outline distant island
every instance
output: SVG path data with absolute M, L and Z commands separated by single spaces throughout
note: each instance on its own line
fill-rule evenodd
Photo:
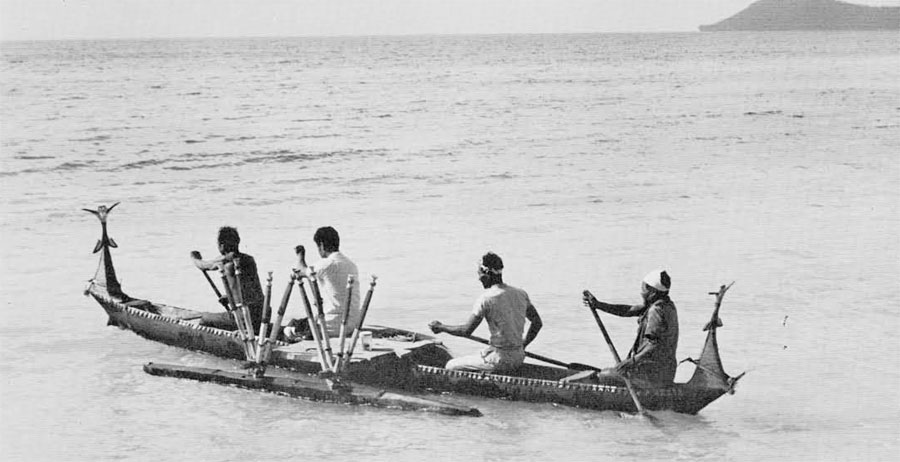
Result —
M 733 16 L 711 25 L 699 25 L 700 31 L 780 31 L 803 30 L 900 30 L 900 7 L 875 7 L 852 4 L 833 0 L 759 0 Z

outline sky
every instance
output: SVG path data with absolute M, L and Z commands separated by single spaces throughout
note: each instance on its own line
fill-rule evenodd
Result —
M 696 31 L 699 25 L 717 22 L 745 8 L 755 0 L 0 0 L 0 40 L 112 39 L 120 38 L 248 37 L 443 34 L 569 33 L 601 32 L 663 32 Z M 898 6 L 900 0 L 856 0 L 852 3 Z

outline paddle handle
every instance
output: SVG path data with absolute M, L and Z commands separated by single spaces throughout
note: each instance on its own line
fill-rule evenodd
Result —
M 605 340 L 616 363 L 618 364 L 622 361 L 602 321 L 596 311 L 593 307 L 588 306 Z M 643 415 L 648 415 L 644 409 L 628 377 L 623 375 L 621 376 L 625 383 L 628 391 L 638 412 Z M 586 290 L 584 293 L 593 297 L 593 294 Z
M 339 335 L 339 348 L 337 356 L 333 366 L 333 372 L 337 373 L 343 357 L 345 353 L 346 331 L 347 325 L 349 318 L 349 314 L 353 291 L 354 275 L 348 275 L 347 282 L 347 296 L 343 307 Z
M 348 367 L 349 365 L 365 319 L 367 314 L 376 284 L 377 276 L 373 275 L 371 277 L 370 286 L 365 297 L 361 311 L 359 320 L 352 336 L 349 348 L 346 355 L 342 360 L 341 369 Z
M 326 356 L 333 367 L 334 360 L 326 323 L 323 302 L 316 277 L 316 273 L 314 270 L 310 272 L 308 279 L 310 283 L 311 292 L 317 309 L 318 325 L 321 330 L 321 334 L 323 339 L 326 355 Z
M 205 270 L 201 270 L 201 271 L 210 285 L 218 299 L 221 300 L 222 296 L 221 292 L 212 280 L 207 271 Z
M 220 268 L 223 284 L 227 298 L 228 303 L 230 307 L 229 311 L 234 319 L 239 335 L 244 346 L 245 354 L 247 360 L 252 360 L 256 357 L 248 343 L 248 339 L 242 324 L 242 318 L 236 305 L 235 304 L 234 295 L 231 289 L 224 265 Z
M 525 356 L 545 362 L 551 364 L 563 367 L 568 369 L 571 368 L 569 363 L 567 363 L 540 355 L 525 351 Z M 490 345 L 489 340 L 477 336 L 471 335 L 465 336 L 465 337 L 475 341 L 486 345 Z
M 233 260 L 235 275 L 235 296 L 236 302 L 244 319 L 244 327 L 246 328 L 248 338 L 252 345 L 252 349 L 256 350 L 256 344 L 255 331 L 249 309 L 244 300 L 242 291 L 240 258 L 235 257 Z M 256 355 L 254 355 L 254 359 L 257 359 Z
M 270 305 L 271 301 L 272 281 L 273 280 L 271 271 L 268 272 L 266 290 L 264 294 L 263 311 L 261 318 L 258 341 L 257 358 L 257 362 L 262 361 L 262 355 L 265 345 L 268 340 L 268 331 L 269 323 L 271 320 L 271 309 Z
M 201 273 L 202 273 L 214 292 L 218 300 L 223 306 L 226 310 L 230 310 L 229 309 L 227 302 L 228 301 L 222 302 L 222 295 L 220 291 L 209 275 L 207 270 L 200 269 Z M 191 256 L 199 260 L 202 259 L 200 252 L 196 251 L 192 251 Z
M 307 324 L 315 342 L 321 368 L 323 372 L 332 369 L 333 365 L 330 360 L 326 355 L 317 323 L 312 310 L 311 304 L 308 297 L 303 280 L 303 278 L 298 278 L 298 284 L 303 304 L 307 318 Z
M 266 364 L 271 354 L 271 351 L 276 341 L 281 329 L 281 323 L 285 314 L 293 287 L 293 284 L 296 277 L 292 272 L 290 277 L 277 312 L 276 319 L 269 335 L 268 342 L 264 345 L 264 349 L 259 362 L 262 364 Z
M 621 362 L 620 357 L 605 327 L 602 321 L 594 308 L 589 308 L 605 340 L 616 363 L 617 364 Z

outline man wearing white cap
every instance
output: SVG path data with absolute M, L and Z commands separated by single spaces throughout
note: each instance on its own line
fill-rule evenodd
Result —
M 644 303 L 637 305 L 623 305 L 609 304 L 599 301 L 586 291 L 583 297 L 584 304 L 590 308 L 623 317 L 639 317 L 637 336 L 627 358 L 615 366 L 615 373 L 644 380 L 657 385 L 667 385 L 673 382 L 677 365 L 676 352 L 679 332 L 677 310 L 669 295 L 671 280 L 666 270 L 655 270 L 644 276 L 641 294 Z
M 537 311 L 524 290 L 505 284 L 502 277 L 503 263 L 501 257 L 489 251 L 482 258 L 477 273 L 485 291 L 476 301 L 467 321 L 460 325 L 446 325 L 437 320 L 428 324 L 434 334 L 444 332 L 453 335 L 466 337 L 472 334 L 482 321 L 486 319 L 491 334 L 489 346 L 478 354 L 456 358 L 449 361 L 445 367 L 449 370 L 482 371 L 489 372 L 511 372 L 523 364 L 525 357 L 524 348 L 533 341 L 542 327 L 542 321 Z M 526 319 L 530 324 L 527 334 L 523 336 Z

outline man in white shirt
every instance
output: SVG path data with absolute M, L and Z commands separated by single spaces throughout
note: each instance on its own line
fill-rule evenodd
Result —
M 465 324 L 457 325 L 446 325 L 438 321 L 433 321 L 428 325 L 434 333 L 446 332 L 452 335 L 467 337 L 473 333 L 483 319 L 487 321 L 491 335 L 490 346 L 478 354 L 456 358 L 449 361 L 444 368 L 451 370 L 498 372 L 512 372 L 523 363 L 525 358 L 524 348 L 533 341 L 542 327 L 542 320 L 525 291 L 503 283 L 502 277 L 503 263 L 500 257 L 489 251 L 483 258 L 478 270 L 478 277 L 485 290 L 475 303 L 473 310 Z M 523 340 L 524 328 L 526 319 L 531 323 L 529 329 Z
M 338 232 L 333 228 L 329 226 L 319 228 L 314 235 L 314 242 L 316 243 L 321 260 L 313 265 L 307 265 L 305 259 L 305 249 L 301 246 L 297 246 L 298 268 L 308 276 L 315 275 L 323 302 L 326 326 L 329 336 L 339 336 L 341 318 L 347 297 L 347 277 L 352 275 L 354 279 L 347 324 L 348 333 L 357 325 L 360 315 L 359 276 L 357 266 L 348 258 L 339 251 L 340 241 Z

